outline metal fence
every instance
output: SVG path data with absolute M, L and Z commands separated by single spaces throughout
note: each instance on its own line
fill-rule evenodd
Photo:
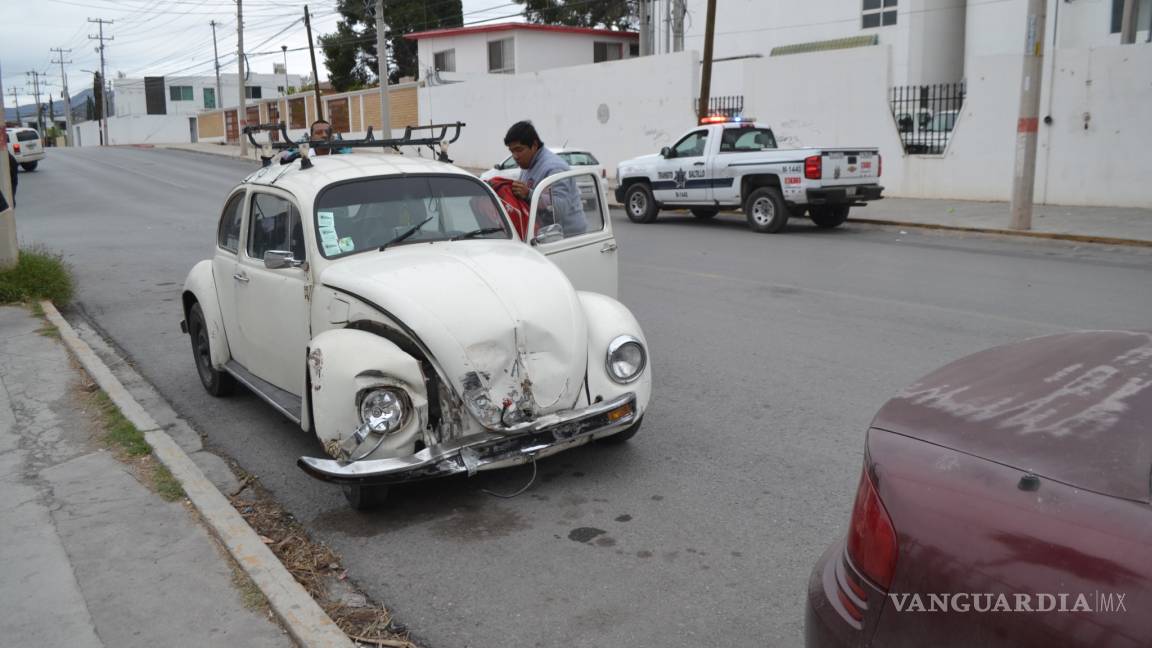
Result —
M 741 94 L 731 96 L 718 96 L 709 98 L 709 106 L 708 115 L 717 116 L 735 117 L 743 115 L 744 105 L 744 98 Z M 697 98 L 692 106 L 695 113 L 699 106 L 699 99 Z
M 905 152 L 909 154 L 941 154 L 945 151 L 964 102 L 965 94 L 965 83 L 923 85 L 919 86 L 898 86 L 890 89 L 890 103 L 892 112 Z

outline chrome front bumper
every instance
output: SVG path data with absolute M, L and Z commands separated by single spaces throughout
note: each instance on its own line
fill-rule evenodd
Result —
M 538 456 L 544 456 L 586 443 L 592 438 L 605 436 L 626 430 L 638 421 L 635 394 L 631 392 L 611 400 L 596 403 L 586 408 L 544 416 L 533 422 L 506 431 L 475 434 L 425 449 L 406 457 L 343 462 L 331 459 L 301 457 L 297 463 L 309 475 L 328 482 L 353 485 L 389 484 L 427 479 L 463 473 L 471 475 L 478 471 L 525 462 Z

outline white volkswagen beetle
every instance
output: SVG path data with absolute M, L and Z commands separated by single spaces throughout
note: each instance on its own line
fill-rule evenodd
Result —
M 605 204 L 568 199 L 589 186 L 604 195 L 595 172 L 574 171 L 547 178 L 533 196 L 528 242 L 519 239 L 497 197 L 484 182 L 449 164 L 395 155 L 333 155 L 262 167 L 229 193 L 220 218 L 215 256 L 194 266 L 184 285 L 182 330 L 190 334 L 198 374 L 207 392 L 222 397 L 240 382 L 319 439 L 329 458 L 303 457 L 297 462 L 309 475 L 342 485 L 351 505 L 365 509 L 380 501 L 388 484 L 523 464 L 598 439 L 624 441 L 636 433 L 649 402 L 652 370 L 644 334 L 630 311 L 617 300 L 616 244 Z

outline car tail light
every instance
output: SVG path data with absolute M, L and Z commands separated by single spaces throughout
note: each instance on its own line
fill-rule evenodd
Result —
M 15 143 L 13 144 L 14 152 L 16 153 L 20 153 L 21 149 L 21 145 L 19 143 Z
M 601 175 L 602 179 L 607 179 L 606 170 L 607 169 L 602 168 L 601 171 Z
M 852 514 L 847 545 L 847 553 L 853 564 L 859 571 L 882 589 L 887 590 L 891 584 L 897 560 L 897 540 L 894 528 L 866 468 L 862 473 Z
M 822 178 L 822 162 L 821 157 L 817 155 L 818 156 L 811 156 L 805 159 L 805 165 L 804 172 L 805 178 L 813 180 L 818 180 Z

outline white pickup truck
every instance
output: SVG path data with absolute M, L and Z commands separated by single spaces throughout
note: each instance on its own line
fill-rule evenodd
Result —
M 661 208 L 686 208 L 699 218 L 712 218 L 722 209 L 743 209 L 752 230 L 768 234 L 782 231 L 789 217 L 808 215 L 818 227 L 831 228 L 844 223 L 852 206 L 865 206 L 867 201 L 881 199 L 883 187 L 878 184 L 882 164 L 878 148 L 778 149 L 771 128 L 754 122 L 707 117 L 658 155 L 648 155 L 619 163 L 617 170 L 615 196 L 633 222 L 649 223 L 655 220 Z

